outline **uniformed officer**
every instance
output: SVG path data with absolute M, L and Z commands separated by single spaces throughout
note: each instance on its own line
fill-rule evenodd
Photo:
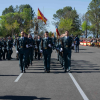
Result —
M 72 39 L 73 38 L 69 37 L 69 32 L 67 31 L 66 30 L 65 35 L 62 39 L 62 46 L 61 51 L 63 51 L 63 58 L 64 64 L 63 62 L 64 66 L 64 72 L 67 72 L 65 71 L 70 72 L 71 62 L 71 51 Z
M 8 37 L 7 46 L 7 59 L 10 60 L 11 59 L 12 49 L 11 37 Z
M 37 42 L 36 45 L 37 43 L 37 48 L 38 60 L 40 60 L 40 51 L 39 47 L 41 40 L 39 35 L 36 42 Z
M 43 50 L 44 60 L 44 71 L 48 73 L 50 72 L 50 62 L 52 50 L 52 40 L 49 36 L 48 38 L 48 32 L 45 32 L 45 37 L 42 39 L 40 48 L 41 50 L 40 49 L 41 53 Z
M 25 53 L 25 68 L 28 68 L 30 64 L 29 53 L 30 52 L 29 49 L 29 42 L 28 33 L 27 35 L 24 31 L 24 38 L 26 38 L 27 43 L 28 47 L 24 49 Z
M 62 46 L 61 44 L 62 42 L 61 37 L 59 40 L 59 59 L 60 63 L 62 66 L 63 68 L 63 52 L 60 50 Z
M 7 42 L 5 37 L 2 42 L 3 46 L 2 50 L 3 48 L 3 60 L 6 60 L 7 54 Z M 5 58 L 5 56 L 6 56 L 6 57 Z
M 31 34 L 32 46 L 32 62 L 34 57 L 34 52 L 35 42 L 33 38 L 32 39 L 32 35 Z
M 11 36 L 11 56 L 13 53 L 13 49 L 12 51 L 13 45 L 13 38 Z M 12 60 L 12 57 L 11 58 Z
M 1 59 L 2 55 L 2 42 L 0 37 L 0 60 L 3 60 Z
M 52 40 L 53 46 L 52 47 L 54 51 L 55 48 L 56 39 L 53 32 L 52 35 Z
M 79 43 L 80 45 L 79 39 L 77 34 L 74 41 L 75 41 L 75 53 L 77 53 L 77 50 L 79 54 Z
M 32 65 L 33 55 L 33 45 L 34 47 L 33 43 L 34 45 L 34 40 L 32 38 L 31 34 L 28 34 L 29 42 L 29 60 L 31 65 Z
M 35 44 L 35 59 L 37 59 L 38 48 L 37 47 L 37 37 L 34 38 Z
M 19 60 L 19 54 L 17 50 L 18 46 L 18 36 L 17 33 L 14 41 L 14 45 L 16 50 L 16 59 Z
M 60 51 L 59 42 L 59 37 L 56 41 L 56 45 L 57 57 L 58 62 L 59 60 L 59 49 Z
M 25 52 L 26 54 L 25 49 L 28 48 L 27 41 L 26 37 L 24 37 L 24 32 L 22 30 L 21 35 L 21 36 L 18 40 L 19 49 L 18 47 L 17 49 L 19 53 L 19 64 L 21 72 L 21 73 L 24 72 L 25 73 L 26 72 L 25 69 Z

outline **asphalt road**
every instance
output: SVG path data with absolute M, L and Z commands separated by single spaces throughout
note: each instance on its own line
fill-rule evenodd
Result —
M 100 100 L 100 48 L 92 47 L 88 47 L 80 46 L 80 53 L 74 53 L 74 51 L 72 51 L 72 62 L 71 73 L 64 73 L 64 72 L 60 64 L 57 60 L 57 55 L 55 51 L 53 51 L 51 61 L 51 73 L 44 73 L 43 67 L 43 60 L 37 61 L 39 60 L 34 60 L 33 63 L 33 65 L 29 67 L 30 68 L 25 71 L 27 72 L 23 74 L 19 77 L 20 74 L 19 62 L 15 59 L 15 48 L 12 56 L 14 59 L 10 60 L 12 61 L 5 60 L 7 61 L 0 61 L 0 100 L 82 100 L 84 99 L 84 95 L 82 95 L 83 93 L 81 92 L 80 91 L 77 86 L 74 82 L 70 75 L 72 75 L 74 79 L 75 79 L 77 83 L 88 99 L 85 100 Z M 20 78 L 18 80 L 16 83 L 15 81 L 18 77 Z

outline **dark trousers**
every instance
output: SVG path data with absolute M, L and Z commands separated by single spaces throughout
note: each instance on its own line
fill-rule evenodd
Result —
M 37 57 L 37 52 L 35 50 L 35 60 Z
M 79 53 L 79 45 L 75 45 L 75 52 L 77 52 L 78 51 Z
M 40 52 L 38 52 L 38 60 L 40 60 Z
M 51 54 L 44 54 L 44 69 L 48 71 L 49 69 L 50 71 L 50 62 Z
M 70 71 L 71 63 L 71 50 L 67 50 L 69 51 L 64 50 L 63 57 L 63 62 L 64 70 L 69 69 Z
M 7 59 L 10 60 L 11 58 L 11 50 L 7 50 Z
M 2 56 L 2 51 L 0 49 L 0 61 Z
M 32 60 L 33 62 L 34 54 L 34 48 L 32 48 Z
M 28 64 L 28 67 L 30 63 L 29 54 L 30 53 L 29 48 L 26 48 L 25 51 L 25 66 L 26 68 Z
M 6 48 L 3 52 L 3 58 L 4 60 L 7 56 L 7 52 Z M 6 57 L 5 58 L 5 56 L 6 56 Z
M 25 71 L 25 54 L 20 54 L 19 52 L 19 63 L 20 69 L 21 71 Z
M 29 60 L 31 65 L 32 63 L 33 57 L 33 53 L 31 52 L 33 52 L 31 47 L 30 49 L 29 47 Z

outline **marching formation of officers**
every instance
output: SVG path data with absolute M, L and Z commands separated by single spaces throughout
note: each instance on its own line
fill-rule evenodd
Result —
M 12 49 L 13 45 L 15 46 L 16 50 L 16 59 L 20 60 L 19 61 L 19 65 L 21 72 L 21 73 L 25 73 L 27 68 L 30 66 L 28 65 L 32 65 L 32 62 L 35 55 L 35 59 L 36 59 L 40 60 L 40 56 L 41 57 L 41 59 L 43 54 L 44 64 L 44 72 L 50 73 L 50 66 L 51 54 L 54 49 L 56 49 L 57 53 L 57 59 L 61 64 L 64 70 L 64 72 L 70 72 L 71 64 L 71 50 L 73 42 L 74 41 L 72 37 L 70 35 L 69 37 L 69 32 L 67 31 L 63 34 L 57 38 L 56 39 L 53 35 L 50 39 L 48 32 L 46 31 L 43 38 L 42 39 L 39 35 L 38 37 L 33 39 L 31 35 L 32 34 L 28 34 L 28 35 L 24 32 L 22 30 L 21 35 L 19 38 L 16 34 L 15 40 L 13 41 L 14 40 L 10 37 L 9 37 L 6 39 L 1 40 L 1 37 L 0 40 L 0 60 L 2 60 L 1 58 L 10 60 L 11 58 L 12 60 L 11 56 L 13 52 Z M 79 41 L 76 36 L 75 41 L 75 43 L 79 43 L 77 41 L 77 40 Z M 78 44 L 74 44 L 76 45 Z M 79 50 L 79 47 L 78 48 Z
M 6 38 L 1 39 L 0 37 L 0 61 L 1 60 L 2 60 L 1 58 L 3 58 L 3 60 L 4 60 L 8 59 L 9 60 L 13 58 L 11 56 L 13 52 L 12 48 L 13 46 L 13 39 L 10 37 Z

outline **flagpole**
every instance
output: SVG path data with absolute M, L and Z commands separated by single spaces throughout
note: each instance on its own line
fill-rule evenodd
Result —
M 44 6 L 43 8 L 43 16 L 44 14 Z M 44 21 L 44 16 L 43 18 L 43 23 Z

